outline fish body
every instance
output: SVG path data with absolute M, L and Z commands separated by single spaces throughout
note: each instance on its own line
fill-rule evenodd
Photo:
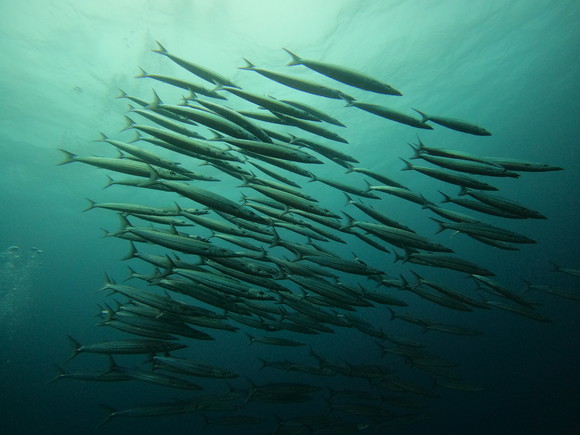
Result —
M 292 117 L 278 111 L 274 111 L 274 114 L 282 120 L 284 124 L 294 126 L 306 131 L 331 140 L 343 143 L 348 143 L 348 141 L 336 133 L 314 124 L 303 120 Z
M 317 72 L 333 79 L 354 87 L 382 94 L 399 96 L 403 95 L 399 91 L 389 85 L 351 69 L 318 61 L 304 59 L 284 48 L 284 49 L 292 58 L 291 62 L 287 65 L 303 65 Z
M 351 101 L 348 105 L 353 106 L 365 111 L 390 120 L 417 128 L 430 130 L 433 128 L 424 122 L 401 112 L 383 106 L 355 101 Z
M 547 218 L 545 216 L 534 210 L 528 208 L 512 200 L 493 194 L 486 193 L 475 190 L 467 189 L 465 187 L 461 190 L 460 195 L 464 195 L 466 194 L 484 203 L 508 213 L 514 215 L 524 218 L 545 219 Z
M 269 220 L 257 214 L 250 209 L 239 204 L 214 192 L 191 185 L 175 183 L 168 183 L 163 180 L 158 182 L 171 190 L 192 200 L 208 207 L 246 220 L 264 224 L 268 224 Z
M 402 158 L 406 165 L 402 170 L 413 170 L 445 182 L 461 186 L 462 187 L 467 187 L 480 190 L 498 190 L 497 188 L 486 183 L 470 177 L 453 173 L 435 168 L 414 165 Z
M 190 62 L 169 53 L 157 40 L 158 48 L 151 51 L 164 55 L 180 66 L 197 76 L 215 85 L 217 84 L 221 84 L 233 87 L 238 87 L 236 85 L 226 78 L 219 74 L 206 68 Z
M 422 117 L 422 122 L 426 122 L 431 121 L 435 123 L 443 126 L 453 130 L 474 135 L 483 136 L 489 136 L 492 134 L 484 128 L 478 126 L 469 122 L 451 118 L 436 116 L 428 115 L 416 109 L 412 109 L 418 112 Z
M 329 88 L 325 86 L 312 82 L 301 79 L 295 77 L 256 67 L 256 66 L 246 59 L 244 59 L 246 62 L 246 66 L 238 68 L 245 70 L 254 71 L 263 76 L 289 87 L 308 93 L 334 99 L 352 100 L 353 98 L 336 89 Z

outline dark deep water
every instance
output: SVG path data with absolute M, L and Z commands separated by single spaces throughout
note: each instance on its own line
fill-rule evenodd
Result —
M 140 273 L 151 273 L 151 267 L 137 260 L 121 261 L 128 251 L 127 241 L 102 237 L 101 227 L 113 232 L 119 224 L 114 212 L 96 209 L 83 214 L 87 198 L 99 202 L 133 202 L 169 208 L 175 199 L 188 208 L 199 205 L 173 194 L 116 186 L 103 190 L 107 173 L 117 180 L 129 177 L 78 163 L 59 167 L 62 148 L 83 156 L 117 156 L 114 147 L 95 141 L 101 131 L 115 139 L 129 141 L 134 133 L 118 133 L 123 127 L 127 100 L 115 99 L 120 89 L 148 100 L 153 87 L 167 103 L 178 104 L 182 91 L 148 79 L 134 79 L 142 66 L 147 72 L 201 81 L 152 50 L 157 39 L 171 52 L 221 73 L 251 92 L 302 101 L 339 118 L 348 128 L 327 127 L 346 137 L 350 144 L 319 140 L 361 160 L 359 165 L 387 175 L 441 206 L 439 190 L 454 197 L 458 188 L 413 171 L 400 171 L 418 135 L 427 146 L 453 149 L 480 156 L 501 156 L 562 166 L 565 171 L 524 173 L 517 179 L 485 177 L 505 196 L 547 215 L 547 220 L 505 220 L 450 206 L 455 210 L 526 235 L 538 241 L 515 252 L 499 250 L 448 231 L 436 235 L 435 215 L 401 199 L 380 193 L 381 200 L 362 200 L 429 238 L 453 248 L 456 254 L 494 271 L 497 281 L 536 304 L 538 312 L 554 321 L 546 324 L 497 309 L 459 312 L 429 302 L 412 293 L 381 287 L 410 304 L 395 311 L 482 330 L 484 335 L 468 337 L 429 332 L 391 316 L 383 304 L 357 313 L 383 331 L 423 342 L 429 351 L 459 364 L 453 371 L 467 383 L 485 386 L 484 392 L 465 392 L 436 388 L 440 398 L 405 395 L 428 405 L 429 419 L 411 426 L 369 428 L 360 433 L 427 434 L 580 434 L 578 302 L 526 289 L 523 281 L 580 291 L 578 278 L 552 271 L 551 261 L 570 268 L 580 269 L 578 218 L 579 152 L 579 31 L 580 8 L 575 1 L 367 1 L 273 2 L 259 1 L 134 1 L 119 6 L 114 2 L 3 1 L 0 7 L 0 69 L 2 158 L 0 162 L 2 221 L 0 236 L 0 359 L 2 434 L 36 434 L 89 433 L 104 418 L 103 403 L 116 409 L 189 397 L 187 392 L 139 382 L 99 383 L 63 379 L 47 385 L 70 350 L 67 334 L 84 344 L 129 337 L 111 328 L 95 327 L 98 304 L 114 299 L 99 290 L 105 272 L 120 282 L 126 277 L 128 263 Z M 219 365 L 242 375 L 230 383 L 237 388 L 247 388 L 246 376 L 258 384 L 295 381 L 340 389 L 369 389 L 367 380 L 338 375 L 323 377 L 263 368 L 257 358 L 316 364 L 307 347 L 284 348 L 255 343 L 249 346 L 244 330 L 256 336 L 268 333 L 240 325 L 237 333 L 205 329 L 215 341 L 182 340 L 191 347 L 174 355 Z M 471 121 L 492 131 L 489 137 L 467 135 L 433 124 L 433 131 L 414 129 L 330 100 L 296 91 L 239 68 L 245 57 L 258 66 L 342 89 L 361 101 L 384 105 L 411 114 L 411 108 Z M 433 380 L 393 354 L 382 358 L 376 339 L 352 328 L 336 328 L 336 332 L 312 336 L 280 331 L 274 335 L 308 342 L 316 352 L 335 363 L 382 364 L 431 390 Z M 396 278 L 401 274 L 413 281 L 411 270 L 477 298 L 474 282 L 462 273 L 398 262 L 350 236 L 347 245 L 331 243 L 327 245 L 348 260 L 353 250 L 364 261 Z M 299 66 L 285 67 L 290 57 L 280 49 L 285 47 L 305 57 L 350 67 L 393 85 L 403 93 L 402 97 L 374 94 L 344 85 Z M 267 424 L 237 428 L 208 425 L 204 433 L 273 433 L 277 415 L 283 418 L 327 412 L 326 392 L 317 392 L 309 403 L 288 405 L 251 403 L 238 412 L 268 418 Z M 152 418 L 116 418 L 99 430 L 103 434 L 201 433 L 204 423 L 199 414 Z M 289 174 L 329 209 L 365 219 L 336 189 Z M 223 179 L 206 187 L 237 201 L 241 191 L 258 197 L 257 192 L 239 188 L 239 180 L 182 158 L 184 167 Z M 317 175 L 363 187 L 365 178 L 328 161 L 311 169 Z M 63 366 L 66 371 L 99 370 L 107 364 L 104 356 L 83 354 Z M 211 392 L 227 391 L 227 381 L 191 378 Z M 115 361 L 129 367 L 142 364 L 144 356 L 119 356 Z M 228 105 L 253 111 L 253 105 L 228 95 Z M 338 273 L 347 282 L 375 286 L 364 278 Z M 306 238 L 281 230 L 282 237 L 304 244 Z M 294 257 L 282 248 L 272 248 L 273 255 Z M 141 246 L 144 252 L 157 253 L 170 251 Z M 287 127 L 265 125 L 275 130 L 297 132 Z M 170 159 L 181 157 L 149 147 Z M 348 422 L 368 421 L 366 417 L 350 417 Z M 208 237 L 206 229 L 190 230 Z M 126 284 L 145 287 L 134 279 Z

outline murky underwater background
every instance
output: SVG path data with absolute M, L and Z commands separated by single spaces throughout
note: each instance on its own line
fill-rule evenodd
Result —
M 93 383 L 65 379 L 47 385 L 70 352 L 67 333 L 84 344 L 125 337 L 120 331 L 96 326 L 97 304 L 113 300 L 98 292 L 106 273 L 121 282 L 127 275 L 127 265 L 149 274 L 145 264 L 120 260 L 128 253 L 127 241 L 102 237 L 101 227 L 112 232 L 120 225 L 115 213 L 97 209 L 83 214 L 88 199 L 99 202 L 131 202 L 170 207 L 177 196 L 115 186 L 105 189 L 107 171 L 76 163 L 60 167 L 60 147 L 83 156 L 117 156 L 113 147 L 96 141 L 101 131 L 114 139 L 130 140 L 132 133 L 118 133 L 125 125 L 126 100 L 115 99 L 120 90 L 151 100 L 153 87 L 164 101 L 178 103 L 182 91 L 149 80 L 134 78 L 141 70 L 194 80 L 186 71 L 152 51 L 158 39 L 170 52 L 221 73 L 249 91 L 282 99 L 294 98 L 328 112 L 348 126 L 337 130 L 350 144 L 324 142 L 358 158 L 361 166 L 383 173 L 439 204 L 440 190 L 454 196 L 459 189 L 412 171 L 400 171 L 412 151 L 407 144 L 420 138 L 426 145 L 486 156 L 502 156 L 563 166 L 564 171 L 522 174 L 519 179 L 488 180 L 504 195 L 545 214 L 548 220 L 488 221 L 525 234 L 539 243 L 522 246 L 519 252 L 501 251 L 449 231 L 436 235 L 437 226 L 419 206 L 383 194 L 373 205 L 426 236 L 452 247 L 457 253 L 494 271 L 499 282 L 519 293 L 527 287 L 520 278 L 539 284 L 578 290 L 578 278 L 553 272 L 551 262 L 580 269 L 578 218 L 579 152 L 579 22 L 580 8 L 574 1 L 365 1 L 132 1 L 125 2 L 5 1 L 0 5 L 0 74 L 2 158 L 0 164 L 2 217 L 0 232 L 0 358 L 2 433 L 89 433 L 104 418 L 101 402 L 117 409 L 186 397 L 186 393 L 143 383 Z M 462 313 L 443 308 L 408 292 L 399 294 L 410 306 L 398 311 L 483 330 L 482 336 L 465 337 L 433 333 L 395 319 L 383 305 L 359 312 L 380 329 L 424 342 L 430 351 L 459 364 L 456 372 L 467 382 L 485 386 L 482 392 L 462 392 L 438 388 L 438 399 L 424 399 L 430 419 L 412 426 L 370 428 L 360 433 L 427 434 L 469 433 L 474 434 L 575 434 L 580 430 L 577 405 L 580 376 L 578 302 L 538 292 L 524 292 L 553 323 L 542 323 L 497 309 Z M 257 357 L 272 361 L 287 359 L 314 364 L 307 348 L 281 348 L 249 343 L 242 331 L 227 333 L 210 331 L 215 341 L 188 341 L 187 356 L 225 367 L 243 375 L 231 384 L 246 389 L 246 375 L 257 383 L 299 381 L 337 388 L 365 388 L 368 382 L 346 377 L 308 377 L 262 367 Z M 418 130 L 345 106 L 343 102 L 303 94 L 242 69 L 244 57 L 259 66 L 343 89 L 362 101 L 412 113 L 411 108 L 471 121 L 492 131 L 492 137 L 470 136 L 434 125 L 434 131 Z M 316 352 L 338 363 L 385 364 L 431 388 L 431 380 L 392 356 L 382 357 L 373 337 L 342 327 L 335 332 L 304 337 L 287 333 L 279 335 L 307 341 Z M 336 83 L 301 66 L 285 67 L 289 59 L 282 46 L 308 58 L 350 67 L 394 85 L 404 97 L 373 94 Z M 476 285 L 461 273 L 396 262 L 394 254 L 381 254 L 358 242 L 347 245 L 330 245 L 346 259 L 354 251 L 363 260 L 395 277 L 413 271 L 471 293 Z M 115 419 L 99 430 L 103 433 L 234 433 L 232 427 L 204 426 L 203 417 L 195 414 L 163 418 Z M 237 429 L 237 433 L 270 433 L 276 428 L 274 414 L 285 417 L 327 412 L 323 392 L 310 402 L 288 406 L 251 403 L 243 412 L 270 418 L 271 424 Z M 328 209 L 356 214 L 342 194 L 322 184 L 299 179 L 305 193 L 322 198 Z M 362 178 L 329 161 L 315 168 L 317 175 L 363 186 Z M 83 354 L 64 366 L 66 370 L 99 369 L 107 364 L 104 356 Z M 223 195 L 239 199 L 239 180 L 226 176 L 210 186 Z M 144 361 L 140 356 L 118 358 L 129 366 Z M 190 163 L 187 168 L 217 174 Z M 201 381 L 210 391 L 217 383 Z M 283 233 L 298 243 L 305 239 Z M 368 282 L 344 276 L 348 282 Z M 255 336 L 261 332 L 243 327 Z M 215 388 L 227 391 L 225 382 Z

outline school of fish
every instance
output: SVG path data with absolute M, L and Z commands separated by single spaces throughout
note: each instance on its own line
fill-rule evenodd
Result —
M 356 153 L 365 153 L 364 144 L 352 146 L 337 132 L 347 126 L 333 116 L 307 104 L 249 92 L 212 70 L 172 54 L 160 44 L 154 51 L 187 71 L 192 81 L 144 72 L 139 75 L 163 86 L 180 88 L 190 94 L 178 104 L 164 103 L 156 94 L 151 102 L 122 92 L 120 97 L 131 101 L 126 130 L 135 131 L 135 139 L 126 143 L 101 134 L 100 142 L 119 151 L 118 158 L 83 156 L 64 150 L 64 163 L 79 162 L 109 171 L 107 187 L 121 185 L 129 197 L 135 189 L 148 190 L 152 198 L 166 198 L 167 208 L 134 203 L 96 203 L 90 199 L 87 210 L 99 208 L 119 213 L 122 228 L 106 235 L 126 240 L 130 251 L 125 259 L 152 270 L 144 275 L 129 267 L 131 283 L 120 284 L 108 276 L 102 289 L 115 300 L 99 308 L 100 325 L 122 331 L 117 339 L 83 345 L 70 336 L 72 351 L 66 362 L 82 353 L 102 354 L 107 360 L 99 371 L 65 371 L 62 364 L 55 379 L 75 379 L 99 382 L 144 382 L 166 387 L 166 400 L 116 409 L 103 404 L 105 417 L 97 428 L 116 418 L 201 414 L 206 424 L 246 428 L 253 433 L 298 434 L 341 434 L 379 430 L 391 426 L 416 424 L 429 418 L 429 404 L 448 389 L 471 392 L 484 390 L 485 386 L 461 379 L 453 372 L 457 364 L 435 353 L 414 337 L 392 332 L 394 323 L 404 322 L 419 331 L 472 337 L 484 331 L 419 315 L 414 304 L 436 304 L 444 319 L 445 310 L 464 311 L 499 309 L 540 322 L 552 322 L 527 295 L 536 291 L 580 301 L 580 292 L 528 282 L 529 294 L 506 286 L 494 278 L 494 272 L 437 240 L 434 235 L 400 222 L 385 213 L 394 204 L 406 200 L 437 224 L 440 232 L 462 234 L 497 251 L 515 251 L 536 241 L 507 227 L 517 219 L 547 219 L 542 213 L 496 193 L 493 181 L 499 177 L 519 178 L 520 172 L 558 171 L 561 167 L 511 158 L 481 156 L 432 146 L 424 136 L 411 145 L 410 156 L 402 156 L 402 168 L 444 182 L 459 195 L 443 193 L 438 204 L 397 182 L 391 175 L 357 166 Z M 247 59 L 240 69 L 253 72 L 296 91 L 334 100 L 345 106 L 424 131 L 443 127 L 469 135 L 490 136 L 491 132 L 470 122 L 416 111 L 420 117 L 384 106 L 362 102 L 349 95 L 348 89 L 384 95 L 385 100 L 403 95 L 395 87 L 350 68 L 303 58 L 284 48 L 291 58 L 289 65 L 300 65 L 312 70 L 313 81 L 257 67 Z M 265 371 L 279 371 L 282 382 L 264 383 L 236 369 L 235 354 L 211 365 L 203 358 L 204 341 L 234 337 L 252 344 L 247 348 Z M 336 339 L 346 328 L 366 343 L 372 364 L 340 360 L 325 355 L 309 342 L 310 337 L 333 333 Z M 472 278 L 474 289 L 458 288 L 427 278 L 431 267 Z M 396 276 L 387 270 L 393 260 L 408 263 L 409 272 Z M 297 407 L 296 417 L 276 418 L 278 407 Z M 338 192 L 347 202 L 339 209 L 324 205 Z M 316 83 L 316 73 L 334 80 L 340 89 Z M 334 166 L 333 179 L 316 174 L 321 165 Z M 506 228 L 486 223 L 486 216 L 506 218 Z M 554 265 L 556 271 L 580 278 L 580 270 Z M 219 188 L 223 179 L 241 181 L 239 189 Z M 185 399 L 171 400 L 174 389 L 193 390 Z M 301 188 L 310 181 L 317 184 L 319 194 L 314 197 Z M 270 416 L 252 409 L 253 401 L 272 408 Z M 341 376 L 357 388 L 336 389 Z M 268 358 L 273 349 L 288 356 L 283 359 Z M 134 354 L 134 365 L 120 364 L 115 358 L 124 360 Z M 238 105 L 262 110 L 237 110 Z M 316 408 L 299 408 L 315 401 Z M 350 256 L 340 254 L 341 250 L 354 251 Z M 114 173 L 132 176 L 120 180 Z

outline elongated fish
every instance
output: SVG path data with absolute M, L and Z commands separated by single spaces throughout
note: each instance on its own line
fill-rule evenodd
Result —
M 518 178 L 519 174 L 513 171 L 509 171 L 502 167 L 494 164 L 493 165 L 460 159 L 450 158 L 430 155 L 426 153 L 418 153 L 417 157 L 441 167 L 456 171 L 488 176 L 505 177 Z
M 151 166 L 145 163 L 129 159 L 119 158 L 91 157 L 80 157 L 75 154 L 65 150 L 59 150 L 65 154 L 65 159 L 58 165 L 62 165 L 74 162 L 80 162 L 97 167 L 114 171 L 147 178 L 151 176 Z M 179 180 L 183 181 L 192 179 L 190 177 L 173 172 L 165 169 L 160 168 L 157 170 L 159 178 L 174 180 Z
M 351 216 L 343 212 L 347 218 L 346 229 L 356 226 L 396 246 L 406 249 L 410 248 L 441 252 L 453 252 L 451 249 L 418 234 L 385 225 L 359 221 L 354 220 Z
M 272 111 L 283 113 L 289 116 L 319 122 L 320 120 L 311 114 L 294 106 L 290 105 L 271 97 L 266 96 L 262 96 L 245 91 L 244 90 L 230 87 L 221 88 L 241 98 Z M 240 112 L 247 116 L 247 113 Z
M 207 207 L 244 219 L 259 223 L 265 224 L 269 223 L 269 220 L 257 214 L 251 210 L 237 203 L 214 192 L 191 185 L 186 184 L 172 183 L 169 184 L 161 179 L 158 182 L 167 188 Z
M 287 65 L 303 65 L 319 73 L 336 80 L 354 87 L 378 93 L 389 95 L 402 96 L 400 92 L 389 85 L 373 78 L 351 69 L 345 67 L 317 61 L 304 59 L 284 48 L 284 49 L 292 58 L 291 62 Z
M 405 263 L 407 261 L 417 264 L 434 267 L 440 267 L 460 271 L 469 274 L 475 274 L 485 276 L 494 276 L 494 273 L 476 264 L 462 258 L 454 256 L 444 255 L 437 253 L 409 253 L 403 257 L 399 256 L 398 259 L 402 259 Z
M 499 165 L 508 170 L 527 172 L 542 172 L 563 170 L 563 168 L 547 164 L 506 158 L 500 157 L 484 157 L 484 159 L 497 165 Z
M 463 186 L 459 194 L 460 195 L 468 195 L 484 203 L 513 215 L 516 215 L 524 218 L 545 219 L 547 218 L 545 216 L 534 210 L 528 208 L 510 199 L 493 194 L 486 193 L 475 190 L 467 189 Z
M 238 68 L 240 69 L 254 71 L 263 76 L 289 87 L 312 94 L 334 99 L 353 100 L 353 98 L 336 89 L 329 88 L 319 84 L 276 72 L 256 67 L 256 66 L 246 59 L 245 58 L 246 66 Z
M 277 111 L 274 111 L 274 114 L 278 117 L 287 125 L 291 125 L 325 138 L 335 141 L 345 143 L 349 142 L 336 133 L 319 126 L 303 120 L 292 117 Z
M 435 123 L 456 131 L 462 132 L 474 135 L 483 136 L 488 136 L 492 134 L 486 129 L 465 121 L 444 117 L 434 116 L 428 115 L 416 109 L 412 109 L 418 112 L 422 117 L 422 122 L 426 122 L 431 121 Z
M 229 138 L 224 138 L 224 142 L 254 153 L 260 154 L 279 159 L 311 164 L 322 164 L 323 162 L 314 156 L 295 147 L 287 145 L 280 145 L 254 140 L 249 140 Z
M 350 101 L 347 106 L 353 106 L 365 111 L 390 120 L 417 128 L 424 129 L 432 129 L 432 127 L 424 122 L 406 114 L 387 107 L 383 106 L 355 101 Z
M 158 49 L 154 49 L 151 51 L 164 55 L 180 66 L 197 76 L 213 84 L 222 84 L 233 87 L 239 87 L 221 75 L 204 67 L 192 63 L 176 56 L 170 53 L 157 41 Z
M 407 165 L 401 170 L 413 170 L 448 183 L 480 190 L 498 190 L 497 188 L 484 182 L 478 180 L 471 177 L 466 176 L 453 173 L 435 168 L 414 165 L 404 159 L 400 159 Z
M 479 237 L 513 243 L 519 243 L 526 244 L 535 243 L 537 242 L 521 234 L 508 230 L 487 224 L 483 223 L 464 222 L 462 223 L 450 223 L 431 218 L 439 224 L 439 229 L 437 233 L 450 229 L 478 237 Z
M 201 99 L 193 95 L 188 98 L 188 100 L 192 100 L 212 111 L 222 116 L 232 122 L 238 125 L 253 135 L 258 139 L 264 142 L 272 143 L 272 140 L 268 134 L 256 124 L 240 113 L 225 106 Z
M 187 346 L 180 343 L 165 341 L 154 340 L 134 339 L 95 343 L 96 344 L 82 345 L 73 338 L 69 336 L 72 348 L 72 354 L 64 361 L 66 362 L 73 358 L 80 353 L 88 352 L 90 353 L 113 354 L 147 354 L 182 349 Z
M 191 82 L 175 78 L 162 75 L 154 74 L 150 74 L 141 68 L 141 74 L 135 77 L 138 78 L 150 78 L 158 81 L 164 83 L 190 91 L 207 96 L 213 98 L 217 99 L 226 100 L 227 98 L 213 90 L 208 89 L 204 87 Z
M 283 102 L 290 105 L 294 106 L 311 114 L 315 117 L 319 119 L 328 123 L 342 127 L 346 127 L 342 122 L 324 112 L 319 109 L 303 103 L 290 100 L 280 100 Z

